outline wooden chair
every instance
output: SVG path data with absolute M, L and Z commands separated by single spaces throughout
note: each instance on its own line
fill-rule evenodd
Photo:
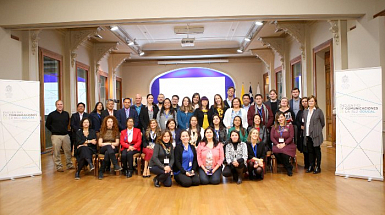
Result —
M 98 153 L 98 154 L 96 158 L 97 162 L 95 163 L 98 165 L 95 165 L 95 169 L 99 170 L 100 168 L 101 162 L 105 161 L 104 160 L 104 154 Z M 118 161 L 118 163 L 121 163 L 120 158 L 120 144 L 119 147 L 118 153 L 115 153 L 115 155 Z M 120 175 L 120 171 L 115 171 L 115 173 L 118 177 Z M 100 149 L 99 145 L 97 145 L 97 146 L 97 150 L 99 153 Z
M 97 155 L 95 154 L 93 154 L 92 159 L 93 164 L 95 168 L 94 167 L 93 173 L 96 177 L 98 172 L 98 170 L 97 172 L 98 168 L 97 166 L 99 165 L 96 165 L 97 163 Z M 76 157 L 75 159 L 75 168 L 77 172 L 78 170 L 78 163 Z M 87 171 L 88 167 L 87 169 L 87 166 L 84 166 L 83 169 L 85 171 Z
M 272 156 L 271 154 L 272 164 L 273 173 L 277 173 L 277 171 L 278 165 L 275 157 L 274 154 Z M 298 173 L 297 157 L 295 154 L 295 157 L 290 157 L 290 160 L 289 160 L 292 165 L 295 166 L 295 172 Z
M 136 160 L 137 171 L 139 176 L 143 175 L 142 174 L 142 157 L 140 152 L 138 153 L 137 153 L 133 155 L 134 160 L 134 164 Z

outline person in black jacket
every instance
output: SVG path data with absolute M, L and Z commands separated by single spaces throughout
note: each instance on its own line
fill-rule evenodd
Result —
M 143 128 L 148 128 L 149 122 L 151 119 L 155 119 L 156 120 L 157 115 L 159 111 L 159 110 L 158 106 L 153 103 L 154 99 L 154 97 L 152 94 L 148 94 L 147 97 L 147 105 L 142 109 L 144 110 L 140 111 L 144 113 L 139 115 L 141 124 L 142 124 Z
M 200 101 L 199 106 L 194 112 L 194 115 L 197 117 L 199 126 L 204 129 L 205 129 L 209 126 L 212 121 L 212 116 L 213 112 L 211 111 L 210 113 L 209 108 L 209 101 L 207 97 L 205 96 L 203 96 Z
M 197 156 L 195 147 L 189 143 L 190 137 L 188 131 L 182 131 L 181 136 L 182 144 L 177 145 L 174 151 L 175 158 L 174 167 L 174 173 L 175 179 L 177 183 L 184 187 L 196 186 L 200 184 L 199 178 L 197 174 Z
M 212 115 L 216 114 L 220 117 L 222 125 L 223 123 L 223 118 L 228 108 L 224 103 L 222 98 L 220 94 L 216 94 L 214 97 L 214 105 L 211 106 L 209 111 L 209 115 L 210 115 L 214 116 Z
M 309 167 L 309 156 L 308 152 L 307 147 L 304 146 L 304 138 L 303 131 L 304 129 L 303 112 L 308 108 L 307 97 L 303 97 L 300 101 L 300 109 L 297 114 L 296 116 L 295 123 L 298 129 L 297 136 L 297 148 L 300 152 L 304 154 L 304 163 L 305 169 L 308 169 Z
M 171 172 L 171 168 L 174 163 L 174 149 L 172 145 L 172 135 L 170 131 L 164 130 L 158 139 L 154 147 L 153 154 L 149 164 L 150 172 L 151 172 L 157 175 L 153 180 L 155 187 L 160 187 L 160 182 L 162 182 L 165 187 L 172 187 Z
M 114 109 L 114 100 L 112 99 L 108 99 L 106 105 L 106 109 L 101 112 L 101 120 L 103 123 L 104 118 L 108 116 L 114 116 L 116 119 L 117 115 L 117 110 Z
M 211 127 L 213 128 L 215 132 L 214 137 L 218 140 L 216 141 L 220 142 L 225 145 L 227 142 L 227 129 L 224 127 L 218 114 L 214 114 L 212 118 L 212 125 Z
M 95 130 L 98 136 L 98 134 L 100 131 L 101 126 L 102 122 L 102 118 L 101 114 L 104 109 L 103 103 L 101 102 L 97 102 L 94 109 L 91 113 L 90 115 L 91 123 L 91 129 Z
M 81 102 L 77 104 L 77 112 L 72 114 L 70 122 L 72 138 L 71 145 L 71 152 L 73 149 L 74 144 L 76 141 L 76 134 L 80 127 L 81 127 L 80 122 L 81 122 L 83 118 L 88 118 L 89 116 L 89 114 L 85 112 L 85 104 Z
M 124 98 L 123 101 L 124 107 L 116 112 L 116 117 L 118 122 L 119 130 L 120 131 L 125 130 L 127 127 L 126 123 L 128 118 L 133 118 L 134 120 L 134 127 L 137 128 L 138 128 L 139 120 L 139 116 L 135 107 L 135 105 L 132 105 L 131 107 L 131 99 L 129 98 Z
M 84 165 L 88 163 L 91 172 L 94 168 L 94 164 L 93 166 L 92 158 L 93 154 L 96 154 L 97 150 L 97 146 L 96 135 L 95 131 L 92 129 L 90 129 L 91 122 L 89 118 L 83 118 L 80 124 L 82 129 L 78 129 L 76 133 L 75 152 L 75 156 L 77 160 L 78 164 L 77 170 L 75 174 L 75 178 L 76 180 L 80 179 L 80 172 Z
M 248 165 L 249 179 L 251 180 L 259 178 L 262 179 L 264 178 L 264 174 L 263 167 L 264 169 L 263 158 L 264 160 L 266 154 L 265 147 L 265 142 L 264 142 L 260 139 L 260 135 L 258 130 L 254 128 L 252 129 L 251 129 L 249 134 L 247 144 L 248 156 L 247 167 Z

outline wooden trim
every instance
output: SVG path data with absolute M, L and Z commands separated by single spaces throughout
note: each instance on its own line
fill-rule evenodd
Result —
M 263 91 L 264 101 L 267 101 L 266 90 L 265 92 L 266 80 L 267 76 L 268 78 L 268 73 L 264 73 L 263 76 Z
M 296 57 L 290 61 L 290 68 L 291 72 L 290 70 L 291 78 L 291 89 L 295 88 L 294 87 L 294 73 L 293 75 L 294 71 L 293 68 L 295 64 L 300 63 L 300 65 L 302 61 L 301 56 L 302 55 L 300 55 Z M 301 66 L 301 77 L 302 75 L 302 64 Z M 299 90 L 302 91 L 302 89 Z
M 276 86 L 275 84 L 275 89 L 277 92 L 277 99 L 278 97 L 278 87 L 277 89 L 278 85 L 277 78 L 277 73 L 282 72 L 282 66 L 280 66 L 274 69 L 275 73 L 275 80 Z
M 123 83 L 122 78 L 118 77 L 116 77 L 116 82 L 120 82 L 120 91 L 119 89 L 121 97 L 123 96 L 122 93 L 122 89 L 123 89 L 122 85 Z M 118 105 L 119 109 L 123 108 L 122 107 L 122 102 L 120 97 L 119 99 L 120 101 Z
M 382 10 L 382 11 L 374 15 L 373 18 L 377 18 L 379 16 L 385 16 L 385 10 Z
M 333 75 L 334 73 L 334 68 L 333 49 L 333 39 L 331 39 L 313 48 L 313 95 L 316 96 L 317 96 L 317 87 L 316 68 L 316 54 L 319 52 L 328 48 L 330 49 L 330 61 L 331 59 L 330 66 L 332 71 L 333 69 Z M 333 86 L 332 85 L 332 90 L 334 90 Z
M 108 94 L 109 96 L 108 89 L 108 73 L 101 71 L 103 70 L 98 70 L 98 80 L 97 84 L 98 84 L 100 80 L 100 76 L 102 76 L 106 78 L 105 84 L 106 100 L 108 100 L 109 99 Z M 99 102 L 100 100 L 100 89 L 98 86 L 99 96 Z M 100 101 L 104 104 L 105 104 L 105 101 Z
M 282 71 L 282 66 L 280 66 L 274 69 L 275 73 L 277 73 L 281 71 Z
M 356 28 L 356 24 L 354 27 L 353 25 L 350 29 L 350 31 L 355 29 Z
M 82 69 L 86 71 L 86 76 L 87 78 L 86 83 L 86 87 L 87 93 L 86 91 L 87 96 L 86 107 L 88 108 L 84 111 L 87 111 L 89 114 L 91 110 L 90 105 L 90 98 L 89 94 L 90 90 L 90 71 L 89 73 L 90 66 L 89 66 L 78 61 L 76 61 L 76 96 L 76 106 L 78 103 L 78 86 L 77 82 L 78 72 L 78 68 Z
M 19 41 L 20 41 L 19 37 L 16 36 L 11 34 L 11 39 L 13 39 Z
M 42 117 L 41 118 L 41 135 L 40 133 L 41 141 L 41 150 L 42 152 L 46 151 L 45 132 L 45 122 L 44 101 L 44 56 L 51 58 L 55 60 L 59 61 L 59 99 L 62 100 L 62 90 L 63 83 L 62 85 L 63 79 L 62 81 L 63 63 L 63 56 L 56 53 L 40 47 L 38 47 L 39 57 L 39 69 L 40 91 L 40 113 Z

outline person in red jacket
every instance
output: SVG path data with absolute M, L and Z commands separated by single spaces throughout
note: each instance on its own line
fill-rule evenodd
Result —
M 263 97 L 261 94 L 257 94 L 255 97 L 255 104 L 251 106 L 250 107 L 247 114 L 248 124 L 250 126 L 254 125 L 253 124 L 255 114 L 259 114 L 261 117 L 261 124 L 265 126 L 266 128 L 270 130 L 271 126 L 272 126 L 274 121 L 274 117 L 272 111 L 270 107 L 263 104 Z
M 134 128 L 134 118 L 130 117 L 126 120 L 127 129 L 121 131 L 120 139 L 121 149 L 121 153 L 122 157 L 121 158 L 123 166 L 123 171 L 127 177 L 128 178 L 132 177 L 133 170 L 133 155 L 140 152 L 142 141 L 142 135 L 140 129 L 136 128 Z

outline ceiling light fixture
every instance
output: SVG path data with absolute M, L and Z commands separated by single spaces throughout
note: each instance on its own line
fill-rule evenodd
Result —
M 245 39 L 244 40 L 248 42 L 252 41 L 251 40 L 250 37 L 245 37 Z
M 238 54 L 239 53 L 243 53 L 243 51 L 240 47 L 239 49 L 237 49 Z
M 139 54 L 141 56 L 143 56 L 145 53 L 146 52 L 140 51 Z
M 260 26 L 264 25 L 262 24 L 264 23 L 260 21 L 256 21 L 255 24 L 255 25 Z
M 133 41 L 129 41 L 128 44 L 128 45 L 133 46 L 135 43 Z
M 119 29 L 118 26 L 112 26 L 111 25 L 110 30 L 114 31 L 117 31 Z
M 99 34 L 95 34 L 94 37 L 101 39 L 103 39 L 103 37 Z

